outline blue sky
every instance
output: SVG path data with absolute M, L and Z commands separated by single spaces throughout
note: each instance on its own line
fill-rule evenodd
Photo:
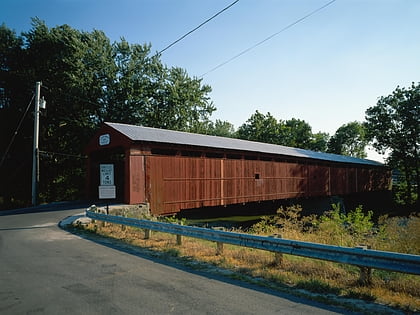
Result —
M 413 82 L 420 82 L 420 0 L 338 0 L 326 8 L 231 62 L 203 77 L 203 82 L 214 88 L 211 97 L 217 109 L 211 119 L 227 120 L 237 127 L 243 123 L 257 110 L 263 113 L 269 112 L 278 119 L 298 118 L 307 121 L 315 132 L 321 131 L 333 134 L 338 127 L 352 121 L 363 121 L 365 112 L 368 107 L 375 105 L 378 97 L 390 94 L 398 85 L 407 87 Z M 66 24 L 82 31 L 103 30 L 113 42 L 123 37 L 131 43 L 151 43 L 153 52 L 160 50 L 232 2 L 233 0 L 200 1 L 196 0 L 38 0 L 1 0 L 0 20 L 18 33 L 29 30 L 31 17 L 40 17 L 50 27 Z M 178 66 L 186 69 L 190 76 L 200 76 L 211 69 L 325 4 L 329 0 L 240 0 L 239 2 L 192 34 L 163 53 L 162 60 L 169 66 Z

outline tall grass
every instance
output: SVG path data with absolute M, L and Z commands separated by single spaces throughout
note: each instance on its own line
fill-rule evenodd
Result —
M 392 217 L 384 216 L 380 217 L 376 223 L 373 220 L 373 213 L 370 211 L 364 211 L 361 205 L 354 210 L 346 213 L 340 210 L 339 205 L 333 205 L 331 210 L 319 216 L 314 215 L 306 216 L 301 216 L 302 209 L 299 205 L 278 209 L 277 214 L 272 216 L 264 216 L 261 221 L 251 227 L 248 232 L 261 235 L 276 234 L 280 234 L 283 238 L 350 247 L 364 245 L 373 249 L 420 255 L 420 217 L 417 213 L 407 217 Z

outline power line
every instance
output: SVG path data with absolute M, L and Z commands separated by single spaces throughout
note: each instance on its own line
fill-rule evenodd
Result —
M 19 122 L 17 127 L 6 150 L 4 154 L 0 163 L 0 167 L 2 166 L 9 151 L 19 131 L 25 117 L 35 96 L 36 95 L 32 94 L 32 97 L 29 103 L 28 104 L 26 109 L 24 113 L 21 118 L 20 122 Z
M 159 55 L 186 37 L 213 19 L 222 13 L 227 10 L 238 2 L 240 1 L 238 0 L 235 1 L 211 17 L 196 27 L 182 36 L 178 39 L 157 53 L 159 54 Z
M 259 42 L 246 49 L 234 56 L 222 63 L 211 69 L 200 76 L 200 78 L 201 78 L 210 73 L 214 71 L 232 61 L 238 58 L 246 53 L 276 36 L 283 32 L 299 23 L 320 11 L 328 6 L 332 4 L 338 0 L 333 0 L 329 2 L 309 13 L 301 18 L 286 26 L 277 32 L 273 34 Z

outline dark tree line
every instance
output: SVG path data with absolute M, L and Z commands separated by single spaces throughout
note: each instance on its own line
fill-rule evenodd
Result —
M 18 35 L 4 24 L 0 27 L 0 145 L 1 159 L 0 206 L 26 205 L 30 199 L 32 157 L 33 107 L 23 116 L 33 95 L 35 82 L 42 81 L 41 95 L 47 100 L 47 110 L 42 113 L 40 120 L 40 175 L 40 201 L 47 201 L 80 198 L 84 190 L 84 166 L 83 149 L 89 139 L 102 122 L 109 121 L 188 131 L 199 131 L 209 122 L 209 118 L 215 108 L 209 97 L 211 88 L 199 79 L 190 77 L 183 69 L 165 66 L 158 55 L 152 54 L 150 45 L 132 45 L 123 39 L 112 44 L 102 31 L 82 32 L 65 25 L 49 28 L 42 20 L 34 19 L 31 30 Z M 12 145 L 7 149 L 22 116 L 25 117 Z
M 333 136 L 323 132 L 313 133 L 309 123 L 299 119 L 278 120 L 269 113 L 263 114 L 257 111 L 236 130 L 230 122 L 221 120 L 211 121 L 210 117 L 216 109 L 209 96 L 211 87 L 202 83 L 201 79 L 190 77 L 184 69 L 163 65 L 158 54 L 153 54 L 150 45 L 131 44 L 123 39 L 112 43 L 102 31 L 85 32 L 76 30 L 67 25 L 50 28 L 41 20 L 33 19 L 32 27 L 28 32 L 18 35 L 4 24 L 0 28 L 0 175 L 0 209 L 26 205 L 30 204 L 33 130 L 33 96 L 35 82 L 42 81 L 41 95 L 47 100 L 47 109 L 43 111 L 40 120 L 40 202 L 82 198 L 84 193 L 85 161 L 83 150 L 92 135 L 104 121 L 108 121 L 252 140 L 325 152 L 362 157 L 366 156 L 365 147 L 370 140 L 379 151 L 391 150 L 390 164 L 402 170 L 407 188 L 404 201 L 411 202 L 416 198 L 414 186 L 418 188 L 418 158 L 419 86 L 414 85 L 408 90 L 398 88 L 393 95 L 381 98 L 377 105 L 367 110 L 366 123 L 352 122 L 339 127 Z M 405 127 L 401 130 L 397 128 L 401 124 Z

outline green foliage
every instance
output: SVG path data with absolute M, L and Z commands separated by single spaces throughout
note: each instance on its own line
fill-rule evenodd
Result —
M 390 217 L 384 216 L 379 219 L 378 226 L 378 231 L 376 237 L 373 241 L 373 247 L 383 250 L 399 252 L 420 255 L 420 214 L 413 214 L 406 218 L 398 217 Z
M 286 239 L 291 239 L 342 246 L 353 247 L 361 245 L 365 245 L 373 249 L 420 255 L 420 214 L 413 214 L 408 217 L 392 217 L 384 216 L 380 217 L 378 221 L 374 223 L 372 211 L 366 211 L 360 206 L 353 210 L 346 213 L 340 209 L 339 205 L 333 204 L 332 209 L 319 216 L 313 215 L 307 216 L 303 216 L 301 212 L 302 208 L 298 205 L 278 209 L 276 215 L 270 216 L 265 216 L 248 230 L 249 233 L 265 235 L 273 234 L 277 234 Z
M 287 206 L 286 208 L 282 207 L 277 210 L 277 214 L 274 220 L 276 226 L 280 227 L 284 231 L 290 231 L 294 230 L 299 233 L 306 232 L 310 232 L 316 225 L 316 216 L 314 215 L 306 216 L 302 216 L 302 206 L 298 205 Z
M 261 113 L 257 110 L 247 121 L 238 128 L 236 135 L 238 138 L 248 140 L 269 143 L 314 150 L 319 151 L 325 151 L 328 137 L 328 134 L 322 133 L 313 134 L 310 125 L 303 120 L 293 118 L 285 121 L 278 120 L 272 116 L 269 112 L 265 115 Z
M 413 187 L 411 187 L 408 182 L 404 180 L 401 182 L 397 183 L 393 183 L 392 187 L 393 197 L 394 200 L 397 205 L 402 206 L 409 206 L 415 202 L 418 198 L 418 192 L 413 189 Z
M 308 149 L 319 152 L 327 152 L 327 144 L 329 140 L 330 137 L 328 133 L 321 132 L 317 132 L 319 133 L 312 134 L 312 138 L 310 143 L 308 147 Z
M 227 121 L 223 121 L 218 119 L 214 122 L 210 121 L 208 122 L 204 122 L 201 126 L 197 124 L 197 126 L 196 124 L 197 130 L 191 130 L 194 132 L 210 135 L 217 136 L 227 137 L 231 138 L 235 136 L 235 130 L 233 125 Z
M 261 113 L 257 110 L 246 122 L 238 128 L 237 133 L 237 138 L 248 140 L 268 143 L 279 144 L 281 140 L 280 135 L 279 125 L 277 121 L 269 112 L 265 115 Z
M 367 109 L 366 114 L 366 121 L 365 125 L 368 138 L 372 140 L 372 144 L 377 151 L 382 153 L 389 152 L 389 157 L 387 162 L 391 167 L 399 169 L 403 173 L 405 186 L 400 187 L 406 194 L 400 194 L 406 205 L 411 205 L 418 201 L 420 189 L 420 167 L 419 163 L 420 157 L 419 145 L 420 141 L 420 83 L 413 83 L 408 89 L 397 87 L 391 95 L 380 97 L 376 105 Z
M 364 127 L 363 124 L 356 121 L 345 124 L 338 128 L 334 135 L 329 139 L 328 144 L 328 152 L 336 154 L 345 155 L 361 158 L 365 158 L 367 155 L 365 151 L 366 146 L 368 141 L 366 140 Z
M 327 212 L 319 218 L 318 229 L 317 233 L 325 240 L 329 238 L 332 243 L 343 246 L 355 246 L 366 243 L 369 236 L 373 234 L 374 230 L 374 224 L 372 220 L 373 211 L 363 212 L 362 206 L 357 207 L 355 210 L 351 211 L 346 214 L 340 210 L 339 205 L 332 205 L 333 209 Z
M 366 235 L 372 231 L 374 224 L 372 221 L 373 212 L 371 211 L 364 213 L 361 206 L 357 207 L 355 210 L 351 211 L 346 214 L 341 211 L 339 205 L 335 204 L 332 205 L 333 210 L 330 211 L 320 217 L 320 224 L 328 222 L 332 222 L 342 227 L 348 233 L 353 236 L 361 236 Z
M 316 221 L 317 229 L 317 233 L 319 236 L 319 242 L 326 243 L 343 246 L 349 246 L 346 239 L 347 233 L 346 235 L 345 217 L 338 206 L 333 205 L 333 210 L 327 212 L 323 215 Z
M 352 235 L 361 236 L 367 235 L 372 232 L 374 225 L 372 221 L 373 212 L 369 210 L 366 214 L 362 210 L 362 206 L 358 206 L 354 211 L 350 211 L 345 218 L 345 222 L 348 226 L 347 228 Z
M 183 225 L 187 225 L 187 221 L 186 218 L 178 218 L 174 215 L 170 216 L 167 216 L 159 217 L 159 221 L 169 223 Z
M 255 234 L 280 234 L 281 237 L 288 238 L 294 238 L 289 232 L 293 231 L 297 233 L 307 232 L 311 231 L 315 224 L 315 216 L 301 216 L 302 208 L 300 205 L 293 205 L 286 208 L 282 207 L 277 210 L 276 215 L 268 216 L 264 216 L 260 218 L 262 219 L 250 227 L 249 232 Z
M 307 216 L 302 216 L 302 209 L 300 205 L 295 205 L 284 208 L 279 208 L 276 215 L 263 217 L 262 220 L 253 225 L 249 230 L 250 233 L 261 234 L 280 234 L 282 238 L 291 239 L 296 239 L 336 245 L 353 247 L 363 244 L 369 245 L 373 244 L 372 236 L 379 233 L 372 219 L 373 215 L 372 211 L 364 212 L 361 206 L 352 211 L 345 213 L 341 211 L 339 205 L 332 204 L 332 210 L 326 212 L 320 216 L 313 215 Z
M 47 100 L 47 110 L 42 113 L 40 120 L 40 150 L 47 152 L 40 156 L 40 202 L 83 198 L 85 160 L 81 155 L 87 143 L 102 122 L 109 121 L 186 131 L 195 131 L 209 123 L 209 118 L 215 108 L 207 95 L 212 91 L 208 85 L 203 85 L 201 79 L 189 77 L 185 70 L 176 67 L 170 68 L 162 63 L 159 55 L 152 55 L 150 45 L 131 45 L 123 39 L 112 44 L 102 31 L 85 32 L 76 30 L 67 25 L 50 28 L 41 19 L 33 19 L 32 28 L 19 36 L 2 24 L 0 29 L 0 123 L 2 130 L 0 137 L 0 151 L 3 155 L 33 93 L 35 81 L 42 81 L 41 95 Z M 30 199 L 33 120 L 31 115 L 26 115 L 21 128 L 1 168 L 3 179 L 0 187 L 2 207 L 11 207 L 18 199 L 28 203 Z
M 305 148 L 309 148 L 312 138 L 312 131 L 310 125 L 303 120 L 293 118 L 285 121 L 283 124 L 280 124 L 280 128 L 284 130 L 283 132 L 284 136 L 283 144 L 287 146 L 294 147 Z
M 248 232 L 252 234 L 259 234 L 264 235 L 271 234 L 276 231 L 275 218 L 274 216 L 263 216 L 262 218 L 261 216 L 261 220 L 254 224 L 249 228 Z

